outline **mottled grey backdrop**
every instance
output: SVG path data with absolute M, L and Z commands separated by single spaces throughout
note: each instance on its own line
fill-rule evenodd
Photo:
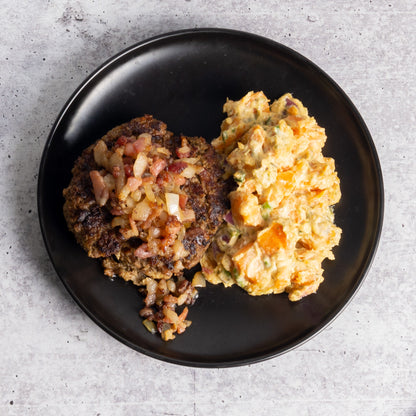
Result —
M 286 1 L 118 0 L 66 1 L 37 0 L 14 2 L 0 0 L 0 147 L 1 151 L 0 200 L 1 204 L 0 235 L 1 268 L 0 291 L 0 409 L 1 415 L 264 415 L 416 415 L 416 291 L 415 262 L 416 170 L 415 166 L 416 94 L 416 4 L 414 0 Z M 380 157 L 384 175 L 386 199 L 385 223 L 379 250 L 371 270 L 360 291 L 341 316 L 319 335 L 294 351 L 260 364 L 225 370 L 185 368 L 156 361 L 131 350 L 108 335 L 88 319 L 66 292 L 53 270 L 42 242 L 37 216 L 36 199 L 37 174 L 41 155 L 48 133 L 61 107 L 80 82 L 100 64 L 125 47 L 151 36 L 174 30 L 194 27 L 220 27 L 244 30 L 268 37 L 293 48 L 319 65 L 345 90 L 362 114 L 371 132 Z

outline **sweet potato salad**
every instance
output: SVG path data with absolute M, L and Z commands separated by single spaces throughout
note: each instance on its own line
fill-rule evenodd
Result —
M 308 112 L 301 102 L 290 94 L 285 94 L 271 104 L 263 92 L 250 92 L 238 101 L 227 100 L 223 108 L 227 115 L 221 126 L 221 134 L 212 143 L 217 152 L 225 155 L 228 162 L 229 175 L 233 175 L 237 186 L 229 195 L 231 209 L 224 222 L 217 232 L 210 247 L 201 260 L 202 273 L 209 282 L 229 286 L 237 284 L 251 295 L 260 295 L 287 292 L 290 300 L 295 301 L 315 292 L 323 280 L 322 262 L 327 258 L 334 259 L 332 250 L 340 241 L 341 229 L 335 225 L 333 207 L 341 198 L 340 182 L 335 169 L 334 159 L 323 156 L 322 149 L 326 141 L 325 131 Z

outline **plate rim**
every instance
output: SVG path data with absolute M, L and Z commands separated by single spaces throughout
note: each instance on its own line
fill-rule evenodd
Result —
M 44 243 L 50 260 L 59 279 L 75 302 L 90 319 L 108 334 L 130 348 L 147 356 L 169 363 L 191 367 L 208 368 L 224 368 L 255 364 L 282 355 L 299 347 L 320 333 L 338 317 L 354 298 L 367 276 L 376 255 L 381 238 L 384 218 L 384 185 L 382 169 L 375 145 L 369 130 L 362 116 L 350 98 L 336 82 L 322 69 L 309 59 L 293 49 L 272 39 L 257 34 L 239 30 L 212 27 L 175 30 L 153 36 L 132 44 L 107 59 L 87 76 L 78 86 L 66 101 L 58 114 L 45 142 L 38 171 L 37 198 L 38 218 Z M 379 195 L 377 217 L 378 215 L 377 226 L 373 229 L 374 237 L 369 252 L 362 265 L 362 273 L 356 280 L 341 302 L 311 331 L 281 348 L 247 358 L 223 361 L 198 361 L 169 356 L 155 352 L 133 343 L 123 337 L 99 320 L 77 297 L 65 280 L 59 273 L 52 256 L 52 251 L 46 233 L 46 228 L 44 215 L 42 215 L 44 203 L 41 196 L 44 192 L 44 173 L 49 151 L 57 130 L 65 116 L 78 96 L 104 71 L 126 56 L 140 50 L 148 45 L 158 47 L 158 43 L 172 39 L 196 35 L 225 35 L 243 38 L 263 44 L 271 48 L 278 49 L 307 64 L 324 77 L 345 101 L 346 105 L 353 113 L 362 136 L 368 144 L 376 173 L 376 177 L 374 183 Z

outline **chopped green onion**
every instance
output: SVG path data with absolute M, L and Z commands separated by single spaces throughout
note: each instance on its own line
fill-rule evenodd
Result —
M 269 257 L 264 257 L 263 260 L 264 265 L 266 268 L 270 268 L 271 266 L 271 262 Z
M 225 130 L 222 134 L 222 139 L 224 143 L 228 138 L 228 134 Z
M 235 278 L 237 285 L 241 287 L 242 288 L 246 287 L 247 286 L 247 282 L 244 278 L 244 277 L 240 275 Z
M 244 181 L 246 174 L 246 173 L 241 171 L 237 171 L 234 175 L 234 180 L 235 178 L 236 182 L 241 183 Z
M 271 210 L 272 208 L 268 202 L 265 202 L 262 206 L 263 209 L 266 210 Z
M 268 220 L 270 215 L 270 210 L 271 212 L 272 208 L 268 202 L 265 202 L 262 206 L 262 216 L 264 220 Z
M 240 231 L 235 227 L 233 226 L 229 226 L 228 229 L 230 236 L 231 237 L 239 236 L 240 235 Z
M 232 277 L 231 272 L 230 272 L 224 268 L 223 267 L 223 272 L 226 276 L 231 278 Z
M 223 282 L 228 283 L 232 283 L 233 280 L 231 272 L 230 272 L 227 270 L 222 266 L 220 270 L 219 277 Z

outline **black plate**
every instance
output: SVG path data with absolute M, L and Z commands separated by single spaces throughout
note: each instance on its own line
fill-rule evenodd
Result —
M 162 360 L 191 366 L 220 367 L 248 364 L 278 355 L 304 342 L 328 324 L 344 307 L 360 285 L 370 265 L 380 236 L 383 211 L 383 190 L 381 170 L 373 141 L 360 115 L 343 91 L 319 68 L 301 55 L 275 42 L 252 34 L 220 29 L 201 29 L 170 33 L 139 43 L 122 52 L 103 65 L 86 80 L 71 97 L 59 116 L 49 136 L 41 162 L 38 189 L 38 204 L 41 227 L 48 252 L 58 274 L 71 295 L 86 313 L 99 325 L 118 340 L 143 353 Z M 335 158 L 337 170 L 341 181 L 342 199 L 335 209 L 336 222 L 343 230 L 341 243 L 335 250 L 336 261 L 325 261 L 325 280 L 318 292 L 296 303 L 290 303 L 285 294 L 257 297 L 251 297 L 237 287 L 227 288 L 210 285 L 200 291 L 200 298 L 190 310 L 191 327 L 173 341 L 165 343 L 145 330 L 138 316 L 142 303 L 136 288 L 118 279 L 111 281 L 104 277 L 99 262 L 88 258 L 68 231 L 62 213 L 62 191 L 69 183 L 73 163 L 82 150 L 113 127 L 145 113 L 151 114 L 167 123 L 170 131 L 190 135 L 201 135 L 209 139 L 216 137 L 223 117 L 222 108 L 226 98 L 238 99 L 251 90 L 263 90 L 269 98 L 274 99 L 290 91 L 305 104 L 321 126 L 326 128 L 328 138 L 324 154 Z

